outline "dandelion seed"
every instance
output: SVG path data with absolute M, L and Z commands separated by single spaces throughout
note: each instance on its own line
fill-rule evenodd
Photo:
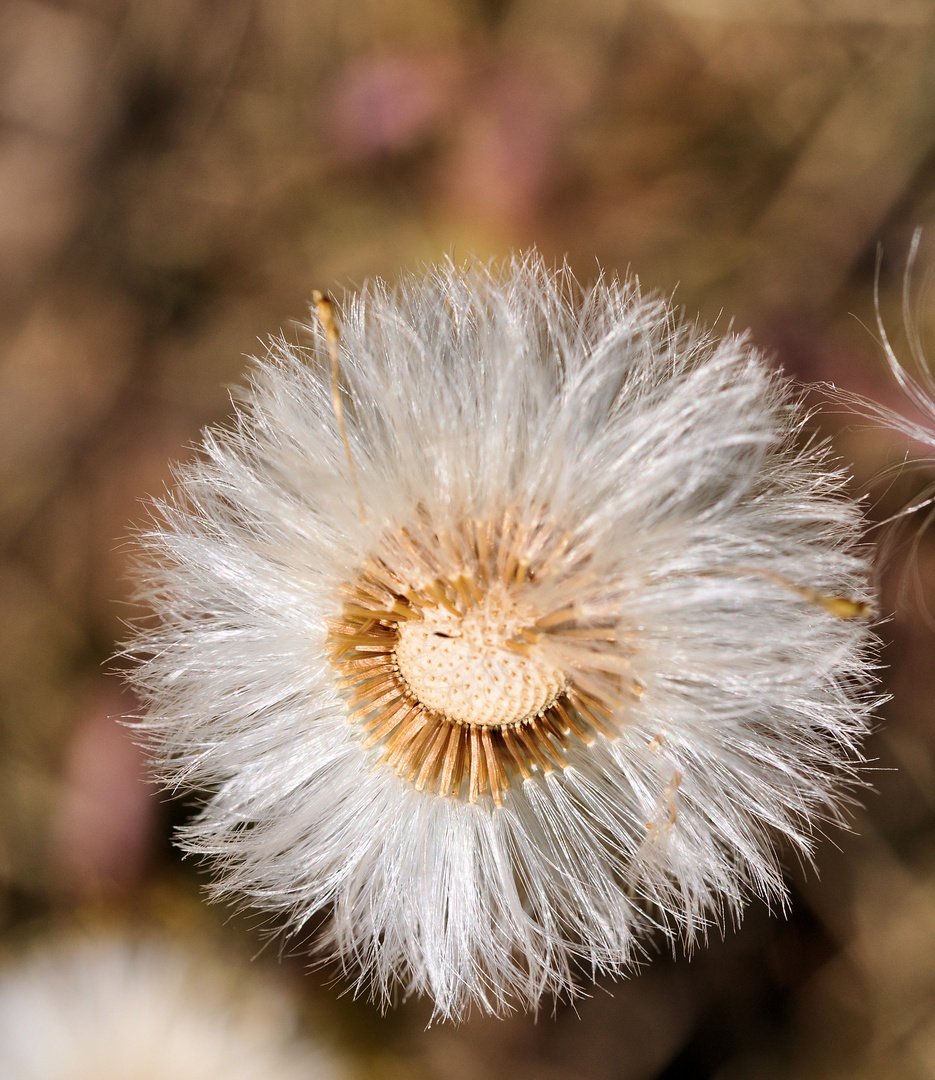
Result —
M 887 365 L 904 401 L 915 415 L 913 419 L 898 410 L 856 393 L 825 383 L 822 388 L 831 401 L 843 406 L 847 412 L 861 416 L 901 436 L 914 446 L 905 460 L 882 470 L 877 479 L 890 478 L 906 470 L 932 466 L 931 451 L 935 450 L 935 374 L 926 355 L 913 305 L 912 279 L 922 238 L 922 230 L 919 226 L 914 232 L 907 257 L 902 284 L 902 319 L 906 342 L 907 362 L 902 361 L 889 337 L 881 309 L 880 280 L 883 256 L 883 246 L 878 244 L 874 285 L 874 306 L 878 342 Z M 885 524 L 892 525 L 923 510 L 927 510 L 922 529 L 930 525 L 935 515 L 931 509 L 935 503 L 935 486 L 928 482 L 914 498 Z M 895 535 L 895 531 L 883 540 L 880 549 L 884 556 Z
M 890 408 L 852 393 L 828 386 L 831 397 L 854 411 L 880 423 L 928 449 L 935 448 L 935 374 L 926 356 L 912 304 L 912 277 L 922 238 L 922 230 L 920 226 L 914 231 L 904 271 L 902 294 L 902 319 L 908 347 L 909 361 L 908 367 L 901 362 L 889 338 L 883 319 L 880 302 L 880 276 L 883 254 L 882 246 L 878 246 L 874 288 L 874 304 L 879 344 L 891 373 L 906 401 L 917 412 L 918 420 L 913 420 Z M 908 515 L 932 505 L 935 498 L 929 488 L 897 516 Z
M 530 255 L 498 271 L 446 264 L 391 291 L 379 282 L 348 304 L 338 330 L 315 324 L 309 354 L 280 341 L 257 367 L 230 429 L 208 429 L 201 460 L 179 471 L 179 487 L 147 535 L 143 595 L 162 621 L 137 639 L 134 680 L 148 703 L 142 727 L 155 747 L 167 784 L 205 787 L 212 793 L 180 842 L 215 863 L 217 891 L 281 914 L 294 931 L 328 918 L 316 944 L 384 1004 L 400 994 L 427 993 L 441 1017 L 460 1018 L 473 1004 L 496 1013 L 578 987 L 585 972 L 625 973 L 638 956 L 640 936 L 653 928 L 689 943 L 755 893 L 772 901 L 785 895 L 774 847 L 783 836 L 808 856 L 816 824 L 841 815 L 837 793 L 854 780 L 872 695 L 868 571 L 858 541 L 860 519 L 822 445 L 795 446 L 805 420 L 786 385 L 742 338 L 714 339 L 629 283 L 603 282 L 586 292 Z M 337 421 L 331 390 L 337 355 L 343 388 Z

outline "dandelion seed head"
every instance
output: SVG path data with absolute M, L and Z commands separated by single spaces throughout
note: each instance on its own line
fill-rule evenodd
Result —
M 873 699 L 873 640 L 862 614 L 872 603 L 857 511 L 822 445 L 802 438 L 805 419 L 788 386 L 742 337 L 714 338 L 629 282 L 602 281 L 588 291 L 529 255 L 497 268 L 446 263 L 391 290 L 377 282 L 319 327 L 306 351 L 279 341 L 256 367 L 230 427 L 207 430 L 202 458 L 179 471 L 179 486 L 144 537 L 143 597 L 161 616 L 131 647 L 140 660 L 132 677 L 147 703 L 142 725 L 167 784 L 201 786 L 211 793 L 180 841 L 216 867 L 215 891 L 275 912 L 296 932 L 324 920 L 313 947 L 341 961 L 357 986 L 384 1004 L 411 993 L 429 994 L 440 1017 L 460 1018 L 473 1006 L 495 1013 L 579 988 L 589 975 L 630 971 L 647 932 L 693 941 L 757 894 L 773 902 L 785 894 L 776 848 L 783 838 L 809 856 L 816 826 L 841 816 L 841 792 L 854 781 Z
M 155 935 L 130 938 L 118 933 L 48 938 L 20 956 L 7 956 L 0 972 L 0 1075 L 6 1080 L 310 1080 L 345 1080 L 348 1072 L 334 1055 L 301 1034 L 297 1005 L 280 987 L 260 976 L 245 979 L 242 967 L 221 960 L 207 948 L 190 949 Z

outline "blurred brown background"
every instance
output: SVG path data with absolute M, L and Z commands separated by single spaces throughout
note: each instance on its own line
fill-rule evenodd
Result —
M 145 499 L 171 481 L 167 462 L 187 455 L 202 426 L 228 414 L 228 390 L 269 335 L 307 317 L 309 293 L 413 269 L 444 254 L 492 256 L 535 243 L 550 261 L 566 255 L 580 279 L 627 269 L 719 326 L 745 325 L 788 371 L 807 381 L 829 380 L 909 413 L 886 374 L 874 327 L 873 282 L 879 243 L 882 317 L 898 351 L 906 349 L 899 302 L 912 231 L 926 226 L 910 295 L 924 339 L 935 313 L 925 279 L 935 260 L 935 0 L 6 0 L 0 4 L 0 938 L 6 947 L 88 910 L 212 930 L 238 949 L 257 948 L 249 923 L 199 902 L 200 874 L 173 854 L 167 835 L 191 808 L 151 794 L 140 755 L 114 717 L 133 711 L 110 662 L 130 616 L 127 538 Z M 383 1020 L 365 1002 L 351 1003 L 319 971 L 297 981 L 365 1075 L 470 1080 L 474 1078 L 935 1078 L 935 533 L 918 514 L 899 531 L 877 527 L 887 688 L 895 696 L 868 748 L 877 765 L 852 834 L 821 843 L 817 872 L 789 866 L 792 907 L 784 917 L 752 904 L 743 926 L 689 959 L 663 955 L 641 975 L 555 1013 L 423 1030 L 430 1011 L 414 1001 Z M 901 469 L 925 449 L 835 410 L 821 411 L 815 424 L 834 438 L 875 521 L 883 522 L 934 480 L 931 468 Z

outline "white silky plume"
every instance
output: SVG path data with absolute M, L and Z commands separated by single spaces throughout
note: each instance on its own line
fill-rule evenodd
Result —
M 5 1080 L 255 1080 L 346 1080 L 347 1073 L 334 1057 L 298 1035 L 296 1009 L 285 993 L 259 979 L 245 981 L 243 969 L 221 963 L 201 949 L 192 952 L 157 938 L 132 940 L 118 935 L 101 934 L 82 938 L 50 940 L 0 969 L 0 1079 Z
M 180 842 L 215 866 L 215 891 L 280 914 L 291 930 L 315 930 L 318 954 L 340 958 L 358 986 L 386 1004 L 410 993 L 430 994 L 440 1017 L 460 1018 L 474 1005 L 498 1013 L 576 988 L 600 972 L 623 974 L 640 956 L 639 938 L 651 928 L 690 943 L 757 895 L 775 903 L 785 895 L 776 844 L 788 841 L 808 858 L 816 823 L 840 816 L 837 793 L 853 782 L 872 701 L 872 639 L 862 617 L 871 599 L 857 513 L 823 447 L 803 438 L 804 414 L 781 380 L 741 336 L 716 340 L 628 282 L 602 282 L 588 291 L 529 255 L 498 269 L 444 264 L 391 290 L 378 282 L 347 303 L 341 326 L 340 365 L 354 485 L 331 398 L 325 330 L 313 326 L 307 350 L 278 341 L 257 365 L 230 427 L 207 429 L 200 459 L 178 470 L 178 489 L 147 533 L 143 598 L 160 616 L 131 646 L 140 663 L 132 676 L 147 704 L 141 725 L 158 756 L 166 784 L 210 793 Z M 491 672 L 476 701 L 451 688 L 460 672 Z M 453 696 L 450 710 L 417 699 L 429 684 Z M 368 648 L 382 676 L 361 684 Z

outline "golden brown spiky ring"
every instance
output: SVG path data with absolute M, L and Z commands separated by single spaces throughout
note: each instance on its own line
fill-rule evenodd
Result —
M 598 733 L 613 739 L 619 726 L 620 698 L 639 695 L 638 685 L 623 676 L 630 662 L 613 617 L 587 615 L 574 608 L 543 611 L 534 587 L 551 575 L 584 575 L 586 560 L 569 554 L 570 542 L 540 516 L 523 521 L 508 511 L 493 521 L 462 520 L 455 529 L 435 531 L 426 520 L 385 537 L 377 552 L 344 588 L 342 616 L 329 624 L 329 651 L 352 710 L 352 720 L 364 726 L 366 747 L 383 744 L 383 760 L 419 789 L 476 800 L 488 791 L 499 807 L 514 775 L 528 780 L 537 769 L 544 773 L 567 766 L 570 741 L 592 742 Z

